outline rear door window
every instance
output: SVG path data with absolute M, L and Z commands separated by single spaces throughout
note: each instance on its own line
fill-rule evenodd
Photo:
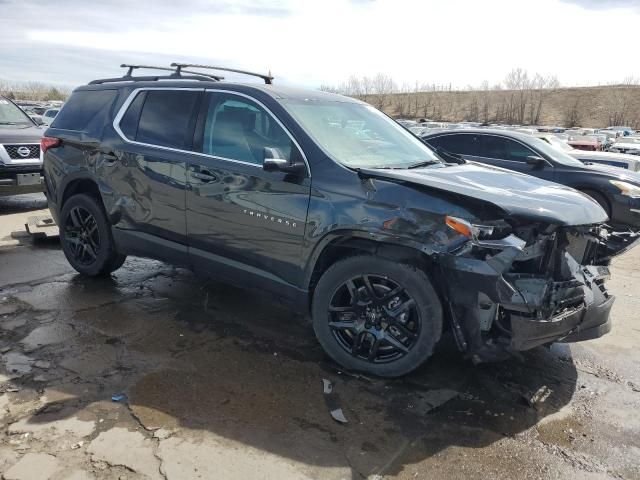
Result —
M 191 148 L 193 131 L 200 92 L 185 90 L 148 90 L 143 104 L 135 136 L 135 141 L 148 144 L 186 150 Z
M 468 134 L 449 134 L 441 136 L 427 139 L 427 143 L 435 148 L 441 148 L 446 151 L 462 155 L 468 155 L 475 156 L 479 155 L 478 150 L 478 139 L 476 135 Z
M 491 135 L 481 135 L 481 145 L 480 149 L 482 152 L 481 157 L 520 162 L 526 162 L 528 157 L 537 155 L 535 152 L 520 142 L 508 138 Z
M 506 138 L 488 135 L 480 135 L 479 152 L 477 155 L 482 157 L 505 160 L 508 159 Z

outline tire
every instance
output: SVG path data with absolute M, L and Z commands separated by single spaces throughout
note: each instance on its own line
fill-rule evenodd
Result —
M 68 199 L 64 204 L 60 216 L 60 238 L 63 251 L 67 259 L 73 268 L 81 274 L 92 277 L 108 275 L 119 268 L 125 262 L 126 256 L 118 254 L 103 207 L 95 197 L 85 194 L 77 194 Z
M 333 265 L 322 275 L 313 294 L 312 313 L 313 327 L 318 340 L 328 355 L 335 361 L 347 369 L 384 377 L 397 377 L 407 374 L 421 365 L 431 356 L 442 332 L 443 315 L 440 300 L 425 272 L 413 266 L 369 255 L 361 255 L 342 260 Z M 371 302 L 371 291 L 375 298 Z
M 611 208 L 608 201 L 604 195 L 596 191 L 590 190 L 582 190 L 582 194 L 583 193 L 589 196 L 599 204 L 605 211 L 611 221 Z

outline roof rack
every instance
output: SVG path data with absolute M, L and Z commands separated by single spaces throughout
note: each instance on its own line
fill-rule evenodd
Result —
M 231 68 L 215 66 L 195 64 L 172 63 L 171 66 L 176 67 L 176 71 L 179 75 L 180 71 L 187 72 L 184 68 L 195 68 L 216 70 L 232 72 L 246 75 L 255 76 L 261 78 L 265 81 L 265 84 L 272 84 L 274 77 L 269 74 L 263 74 Z
M 121 68 L 128 68 L 127 73 L 122 77 L 102 79 L 95 80 L 90 82 L 89 85 L 115 82 L 130 81 L 155 81 L 163 79 L 175 79 L 209 81 L 213 80 L 216 81 L 222 80 L 224 77 L 221 76 L 187 70 L 180 68 L 174 68 L 144 65 L 139 65 L 121 64 Z M 174 72 L 170 75 L 162 76 L 146 76 L 134 77 L 132 74 L 135 69 L 146 69 L 167 71 Z M 190 74 L 185 76 L 183 73 Z

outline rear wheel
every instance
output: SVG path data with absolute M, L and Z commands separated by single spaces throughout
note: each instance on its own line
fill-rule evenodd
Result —
M 312 313 L 314 330 L 319 341 L 327 353 L 337 362 L 347 368 L 385 377 L 401 376 L 420 366 L 432 353 L 442 331 L 442 308 L 438 297 L 425 272 L 413 266 L 371 256 L 357 256 L 340 261 L 328 269 L 320 279 L 314 293 Z
M 60 239 L 65 256 L 73 268 L 80 273 L 89 276 L 98 276 L 107 275 L 119 268 L 124 262 L 126 257 L 117 253 L 106 216 L 102 207 L 94 197 L 86 194 L 77 194 L 68 199 L 63 206 L 60 217 Z

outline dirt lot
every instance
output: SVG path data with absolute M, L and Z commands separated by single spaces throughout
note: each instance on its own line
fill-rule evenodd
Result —
M 5 479 L 211 479 L 490 478 L 495 479 L 582 478 L 640 478 L 640 328 L 637 317 L 640 300 L 640 248 L 617 260 L 609 286 L 618 299 L 614 309 L 614 332 L 599 340 L 568 346 L 560 344 L 527 352 L 522 358 L 476 368 L 460 357 L 450 339 L 445 339 L 434 358 L 417 372 L 401 380 L 385 381 L 346 374 L 328 361 L 316 343 L 309 325 L 303 319 L 258 296 L 195 277 L 192 273 L 155 261 L 132 258 L 110 279 L 90 280 L 79 277 L 68 266 L 55 240 L 35 242 L 20 233 L 26 218 L 45 205 L 40 196 L 0 201 L 0 469 Z M 323 392 L 322 378 L 334 382 L 335 397 L 349 423 L 341 424 L 331 418 Z

